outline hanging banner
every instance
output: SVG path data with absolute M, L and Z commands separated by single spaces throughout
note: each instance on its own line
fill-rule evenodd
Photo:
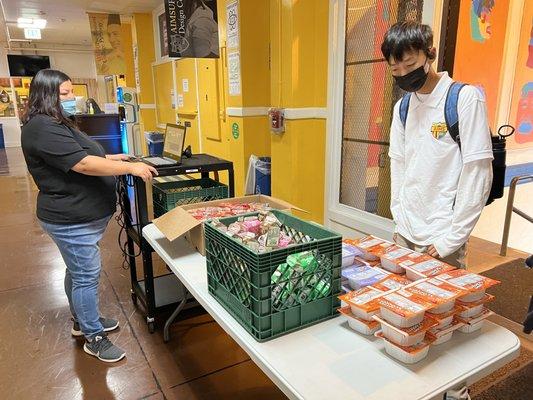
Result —
M 97 72 L 98 75 L 124 75 L 126 70 L 125 65 L 125 61 L 122 42 L 120 15 L 116 14 L 88 13 L 91 31 L 92 40 L 95 57 Z
M 219 42 L 217 8 L 217 0 L 165 0 L 166 27 L 168 47 L 168 53 L 170 57 L 193 58 L 219 58 Z

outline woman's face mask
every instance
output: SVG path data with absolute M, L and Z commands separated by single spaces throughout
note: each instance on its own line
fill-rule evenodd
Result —
M 427 60 L 423 65 L 408 73 L 402 76 L 393 76 L 396 82 L 401 89 L 408 92 L 415 92 L 421 89 L 424 85 L 428 77 L 429 71 Z
M 64 112 L 68 115 L 72 115 L 76 113 L 76 100 L 74 99 L 64 99 L 66 100 L 61 100 L 61 105 Z

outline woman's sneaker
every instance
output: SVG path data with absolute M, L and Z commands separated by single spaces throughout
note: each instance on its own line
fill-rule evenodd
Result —
M 119 326 L 119 321 L 109 318 L 100 317 L 100 322 L 104 328 L 104 332 L 107 332 L 112 331 L 118 328 Z M 79 324 L 77 321 L 73 320 L 73 327 L 71 330 L 71 334 L 76 337 L 80 337 L 83 336 L 83 332 L 82 332 Z
M 100 360 L 106 362 L 111 363 L 119 361 L 125 357 L 125 351 L 116 346 L 109 340 L 104 332 L 100 332 L 102 333 L 97 334 L 92 337 L 91 341 L 87 340 L 84 345 L 84 350 L 86 353 L 96 357 Z

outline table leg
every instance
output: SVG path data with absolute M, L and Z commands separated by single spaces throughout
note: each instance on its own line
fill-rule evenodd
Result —
M 184 291 L 184 296 L 182 300 L 179 304 L 178 306 L 167 320 L 165 323 L 164 328 L 163 334 L 164 336 L 164 342 L 168 342 L 170 339 L 170 335 L 169 330 L 171 325 L 185 306 L 187 302 L 187 297 L 189 294 L 187 290 Z

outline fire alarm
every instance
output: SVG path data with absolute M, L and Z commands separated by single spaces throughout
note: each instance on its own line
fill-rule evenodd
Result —
M 269 119 L 271 132 L 278 134 L 282 134 L 285 130 L 284 117 L 284 110 L 279 108 L 270 108 L 268 112 Z

